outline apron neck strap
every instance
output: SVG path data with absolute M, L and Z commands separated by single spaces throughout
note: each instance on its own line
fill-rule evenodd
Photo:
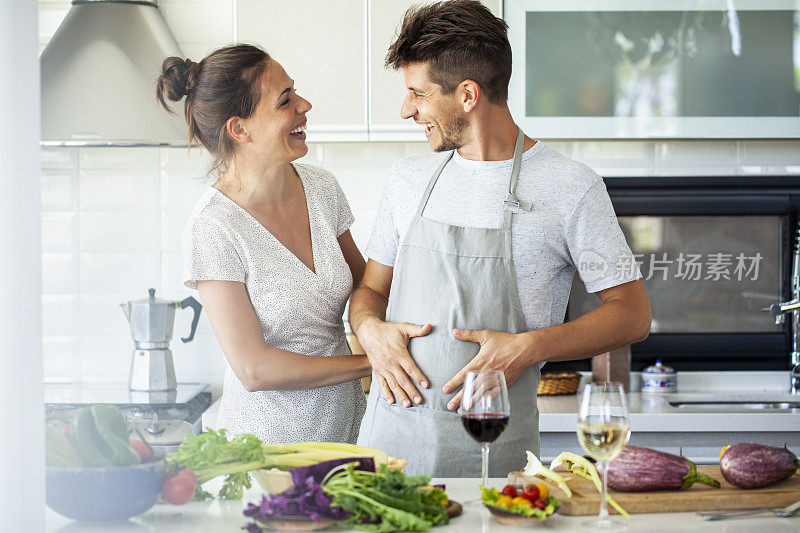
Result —
M 512 215 L 521 209 L 528 210 L 532 208 L 530 202 L 523 202 L 516 196 L 516 192 L 522 160 L 522 156 L 525 136 L 521 128 L 518 128 L 518 132 L 516 140 L 513 158 L 513 164 L 508 189 L 508 195 L 503 204 L 503 229 L 511 229 Z
M 519 127 L 515 145 L 513 159 L 513 164 L 509 184 L 509 192 L 504 204 L 503 228 L 511 228 L 511 215 L 519 211 L 520 208 L 527 210 L 531 210 L 532 206 L 529 202 L 524 202 L 517 198 L 516 190 L 521 166 L 525 135 Z M 454 151 L 451 151 L 442 161 L 432 176 L 425 191 L 424 192 L 417 208 L 416 216 L 421 217 L 429 199 L 430 195 L 444 168 L 453 156 Z
M 421 217 L 422 215 L 434 186 L 443 170 L 452 157 L 453 157 L 454 151 L 450 151 L 440 164 L 432 176 L 425 191 L 424 192 L 418 206 L 416 214 L 417 217 Z

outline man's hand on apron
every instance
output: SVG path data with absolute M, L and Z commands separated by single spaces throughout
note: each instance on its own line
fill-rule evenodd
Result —
M 421 325 L 387 322 L 375 320 L 362 325 L 359 331 L 359 341 L 366 352 L 376 378 L 381 390 L 381 394 L 388 404 L 392 404 L 395 400 L 405 407 L 412 406 L 410 398 L 417 404 L 422 403 L 422 397 L 415 386 L 416 382 L 423 388 L 428 388 L 428 381 L 416 364 L 408 351 L 407 346 L 410 339 L 427 335 L 431 330 L 431 324 Z
M 524 374 L 532 364 L 532 346 L 525 334 L 512 334 L 488 330 L 471 330 L 453 329 L 453 336 L 459 340 L 478 343 L 481 347 L 475 357 L 442 387 L 443 393 L 449 393 L 462 386 L 468 371 L 487 370 L 503 370 L 506 380 L 509 387 Z M 463 391 L 463 387 L 448 403 L 447 407 L 451 410 L 456 410 L 460 407 Z

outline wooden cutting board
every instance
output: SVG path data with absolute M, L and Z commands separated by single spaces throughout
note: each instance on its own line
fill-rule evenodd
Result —
M 731 485 L 723 478 L 718 465 L 698 465 L 698 471 L 720 481 L 721 488 L 717 489 L 698 483 L 684 490 L 631 493 L 608 491 L 619 505 L 629 513 L 685 512 L 690 511 L 707 511 L 733 509 L 748 509 L 774 507 L 782 507 L 800 500 L 800 475 L 796 475 L 773 485 L 758 489 L 741 489 Z M 571 478 L 567 483 L 573 493 L 572 498 L 568 498 L 553 482 L 535 477 L 524 476 L 521 472 L 511 472 L 508 476 L 508 484 L 546 483 L 551 489 L 551 493 L 562 503 L 559 513 L 567 515 L 596 515 L 599 510 L 601 496 L 591 481 L 567 472 L 559 471 L 561 475 Z M 609 513 L 617 513 L 612 507 L 608 506 Z

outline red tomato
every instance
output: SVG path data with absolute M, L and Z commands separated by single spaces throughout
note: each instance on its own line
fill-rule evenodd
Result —
M 61 433 L 65 436 L 69 436 L 70 426 L 71 425 L 67 424 L 61 429 Z
M 141 458 L 143 463 L 149 462 L 152 458 L 152 453 L 150 449 L 141 439 L 130 438 L 130 444 L 133 449 Z
M 165 480 L 162 486 L 162 492 L 161 496 L 163 500 L 176 505 L 181 505 L 190 501 L 194 495 L 197 482 L 196 476 L 192 470 L 188 469 L 183 469 L 176 475 Z
M 501 492 L 502 495 L 505 495 L 510 497 L 513 498 L 517 497 L 518 494 L 516 488 L 512 485 L 506 485 Z
M 524 490 L 522 496 L 532 502 L 532 503 L 539 499 L 539 488 L 535 485 L 527 485 Z
M 547 504 L 548 503 L 544 500 L 539 499 L 532 503 L 537 509 L 543 510 L 546 508 Z

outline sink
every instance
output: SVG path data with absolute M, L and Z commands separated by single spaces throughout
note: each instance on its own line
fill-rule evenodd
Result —
M 729 410 L 787 410 L 800 409 L 800 401 L 794 402 L 768 402 L 746 401 L 737 402 L 735 401 L 676 401 L 668 403 L 673 407 L 681 409 L 691 409 L 712 411 Z

